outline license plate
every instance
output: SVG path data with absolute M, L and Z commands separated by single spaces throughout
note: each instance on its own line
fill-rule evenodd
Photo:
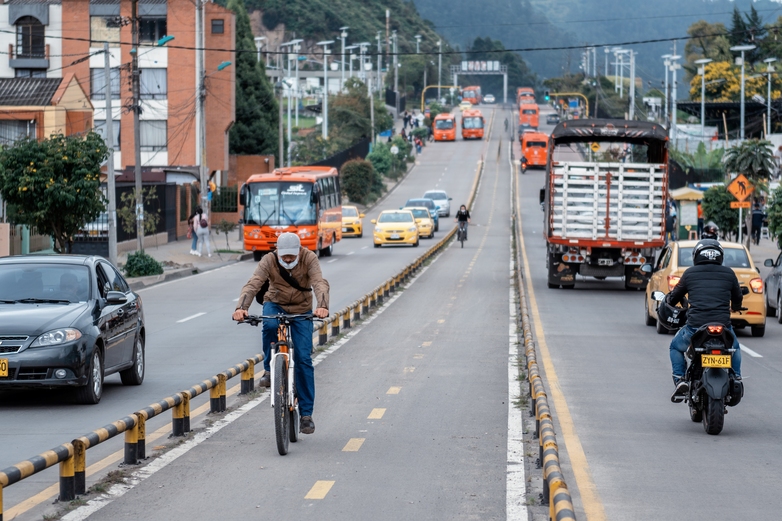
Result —
M 397 234 L 391 234 L 390 237 L 390 239 L 398 239 L 401 237 Z
M 710 355 L 702 354 L 702 366 L 708 368 L 731 368 L 731 355 Z
M 0 358 L 0 377 L 7 377 L 9 373 L 8 372 L 9 368 L 8 363 L 8 359 L 6 359 Z
M 343 233 L 345 233 L 349 230 L 348 229 L 343 227 L 342 230 Z

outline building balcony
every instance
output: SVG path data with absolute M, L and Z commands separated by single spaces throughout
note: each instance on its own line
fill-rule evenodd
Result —
M 49 69 L 49 61 L 50 45 L 46 44 L 42 46 L 22 47 L 21 48 L 9 43 L 9 64 L 11 68 L 32 69 Z

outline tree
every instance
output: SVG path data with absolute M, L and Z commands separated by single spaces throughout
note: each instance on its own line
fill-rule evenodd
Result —
M 136 217 L 137 193 L 135 189 L 131 192 L 122 193 L 120 200 L 120 204 L 117 209 L 117 214 L 119 218 L 123 229 L 126 233 L 136 235 Z M 145 206 L 144 221 L 143 226 L 145 235 L 153 233 L 157 230 L 157 225 L 160 219 L 159 210 L 155 211 L 150 209 L 158 199 L 155 186 L 142 189 L 143 201 Z
M 347 161 L 342 167 L 340 173 L 340 182 L 342 189 L 346 194 L 351 202 L 365 204 L 376 198 L 379 194 L 377 190 L 378 186 L 382 186 L 382 180 L 370 161 L 359 159 Z
M 731 46 L 739 45 L 746 42 L 748 38 L 747 35 L 747 26 L 741 13 L 737 6 L 735 6 L 732 15 L 732 21 L 730 31 L 728 36 Z
M 498 40 L 493 40 L 489 37 L 483 38 L 477 37 L 467 49 L 471 53 L 467 59 L 482 61 L 499 61 L 502 65 L 506 65 L 508 70 L 508 83 L 509 99 L 513 99 L 516 87 L 533 86 L 539 85 L 537 76 L 531 72 L 521 55 L 505 50 L 503 43 Z M 498 75 L 486 76 L 470 76 L 468 72 L 459 76 L 466 76 L 467 85 L 481 85 L 483 93 L 494 93 L 499 100 L 503 89 L 502 76 Z
M 736 233 L 738 224 L 738 213 L 734 210 L 730 208 L 730 202 L 734 201 L 733 196 L 726 190 L 724 186 L 714 186 L 705 191 L 702 206 L 704 222 L 712 221 L 718 226 L 724 236 Z
M 744 174 L 753 186 L 756 194 L 760 195 L 768 192 L 768 180 L 775 169 L 772 144 L 768 141 L 753 139 L 749 139 L 742 142 L 726 151 L 724 158 L 725 167 L 728 172 Z M 752 228 L 752 219 L 750 211 L 744 213 L 746 228 L 749 232 Z M 751 234 L 747 233 L 745 244 L 749 250 Z
M 65 136 L 61 134 L 52 134 L 50 138 L 40 141 L 24 138 L 11 147 L 0 150 L 0 194 L 7 203 L 16 206 L 18 223 L 35 227 L 39 233 L 52 236 L 55 241 L 55 251 L 62 253 L 69 252 L 73 239 L 73 235 L 105 210 L 104 197 L 100 189 L 100 168 L 108 156 L 108 149 L 101 136 L 90 131 L 86 136 Z
M 356 78 L 350 78 L 345 81 L 345 91 L 329 99 L 329 115 L 330 135 L 337 135 L 345 139 L 352 144 L 361 139 L 371 137 L 371 124 L 370 101 L 366 84 Z M 393 121 L 384 104 L 376 98 L 374 104 L 375 132 L 380 132 L 393 126 Z
M 237 225 L 235 222 L 229 221 L 225 219 L 221 219 L 221 221 L 214 225 L 214 229 L 218 234 L 222 233 L 225 234 L 226 242 L 226 251 L 230 251 L 230 246 L 228 237 L 229 233 L 236 229 Z
M 730 47 L 731 43 L 726 35 L 727 31 L 726 27 L 721 23 L 710 24 L 702 19 L 689 27 L 687 32 L 691 39 L 687 41 L 684 52 L 685 60 L 689 67 L 694 70 L 698 67 L 693 62 L 699 59 L 708 58 L 717 61 L 732 61 L 733 57 Z
M 772 195 L 767 208 L 769 228 L 770 235 L 776 238 L 777 244 L 780 249 L 782 249 L 782 186 L 779 186 L 772 194 Z
M 705 65 L 706 99 L 711 102 L 740 101 L 740 67 L 728 62 L 713 62 Z M 752 78 L 745 70 L 745 98 L 750 100 L 753 95 L 758 94 L 765 98 L 767 93 L 767 79 L 763 77 Z M 694 100 L 700 100 L 701 94 L 701 75 L 695 75 L 690 83 L 690 97 Z M 782 95 L 782 91 L 772 89 L 772 99 Z M 717 79 L 726 81 L 717 83 Z
M 264 62 L 258 59 L 249 17 L 245 8 L 243 0 L 229 0 L 226 6 L 236 14 L 236 84 L 235 88 L 236 120 L 230 131 L 229 144 L 231 154 L 264 155 L 276 155 L 279 149 L 278 122 L 278 103 L 275 97 L 273 87 L 266 75 Z M 276 158 L 276 164 L 281 165 L 281 158 Z
M 671 158 L 678 162 L 688 175 L 693 170 L 722 170 L 723 166 L 722 162 L 724 154 L 724 148 L 716 148 L 710 152 L 707 151 L 704 143 L 700 142 L 697 147 L 696 151 L 692 153 L 684 152 L 673 147 L 669 151 Z

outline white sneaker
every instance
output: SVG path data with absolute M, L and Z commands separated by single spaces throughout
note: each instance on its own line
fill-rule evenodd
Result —
M 207 257 L 211 258 L 212 257 L 211 253 L 207 255 L 209 256 Z
M 196 255 L 197 252 L 194 250 L 190 250 L 189 254 L 192 255 Z
M 199 252 L 196 252 L 196 254 L 199 258 L 200 257 L 203 255 Z

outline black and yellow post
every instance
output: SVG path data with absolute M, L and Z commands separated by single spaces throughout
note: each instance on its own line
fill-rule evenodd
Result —
M 124 457 L 124 463 L 127 465 L 134 465 L 138 463 L 138 423 L 136 415 L 134 414 L 129 416 L 134 420 L 131 428 L 125 430 Z
M 86 444 L 80 439 L 72 440 L 72 444 L 74 449 L 74 470 L 75 494 L 82 495 L 86 493 Z
M 59 501 L 71 501 L 75 499 L 76 495 L 75 488 L 74 465 L 74 457 L 72 455 L 60 462 L 59 493 Z
M 340 333 L 340 320 L 341 314 L 337 313 L 334 320 L 332 321 L 331 326 L 331 334 L 332 338 L 337 337 Z
M 318 342 L 320 346 L 325 345 L 327 341 L 328 335 L 328 331 L 327 324 L 324 322 L 322 326 L 320 327 L 319 332 L 319 338 Z
M 184 409 L 183 405 L 184 401 L 183 393 L 178 394 L 181 398 L 179 403 L 174 405 L 172 409 L 172 432 L 173 436 L 185 436 L 184 423 Z
M 356 321 L 360 320 L 362 311 L 363 303 L 362 301 L 357 301 L 354 305 L 354 320 Z
M 376 296 L 376 291 L 372 291 L 374 292 L 370 293 L 368 298 L 370 307 L 373 307 L 377 305 Z
M 190 396 L 189 392 L 185 391 L 181 393 L 182 397 L 183 423 L 183 435 L 191 431 L 190 424 Z
M 382 288 L 381 286 L 380 290 L 376 290 L 375 293 L 375 301 L 377 306 L 381 306 L 383 302 L 383 293 Z
M 210 388 L 210 413 L 216 413 L 220 412 L 220 393 L 219 382 Z
M 137 457 L 140 461 L 146 459 L 145 445 L 146 431 L 146 414 L 142 413 L 136 413 L 135 415 L 137 419 Z
M 224 412 L 227 408 L 227 379 L 225 373 L 218 373 L 218 384 L 220 396 L 219 395 L 220 403 L 220 412 Z
M 241 374 L 241 378 L 240 395 L 251 393 L 254 389 L 255 376 L 254 371 L 254 367 L 255 363 L 253 359 L 246 359 L 247 368 L 243 370 Z M 210 402 L 211 400 L 211 393 L 210 395 Z

